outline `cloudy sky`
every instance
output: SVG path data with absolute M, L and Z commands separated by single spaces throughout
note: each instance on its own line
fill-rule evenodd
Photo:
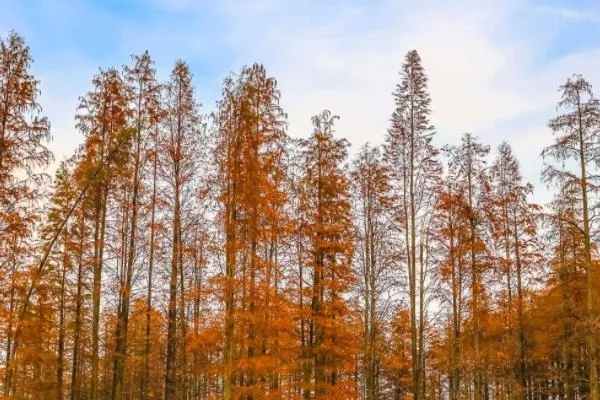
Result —
M 520 158 L 524 175 L 536 188 L 536 200 L 545 202 L 549 197 L 538 177 L 544 163 L 538 154 L 553 139 L 545 124 L 556 113 L 557 89 L 572 73 L 582 73 L 600 90 L 600 1 L 591 0 L 271 0 L 1 0 L 0 5 L 0 34 L 5 37 L 12 28 L 24 36 L 35 58 L 34 73 L 41 81 L 43 111 L 52 122 L 54 140 L 52 148 L 60 159 L 71 154 L 82 138 L 73 128 L 77 98 L 90 88 L 91 77 L 99 68 L 128 64 L 130 54 L 149 50 L 156 62 L 160 78 L 166 78 L 176 58 L 188 61 L 194 74 L 197 94 L 206 111 L 213 110 L 224 77 L 242 65 L 258 61 L 279 81 L 282 103 L 289 116 L 289 134 L 302 137 L 310 133 L 310 117 L 326 107 L 341 116 L 336 133 L 349 139 L 355 149 L 367 142 L 382 143 L 393 106 L 391 97 L 405 53 L 414 48 L 420 52 L 429 80 L 437 145 L 457 143 L 461 134 L 468 130 L 493 147 L 506 139 Z

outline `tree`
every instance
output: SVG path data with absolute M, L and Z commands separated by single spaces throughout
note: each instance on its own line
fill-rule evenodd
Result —
M 128 85 L 128 99 L 131 104 L 134 126 L 132 136 L 133 146 L 132 165 L 133 173 L 131 185 L 132 192 L 130 210 L 130 224 L 128 234 L 127 256 L 125 261 L 125 270 L 119 285 L 119 303 L 118 316 L 115 335 L 116 340 L 112 390 L 112 399 L 122 399 L 123 376 L 127 342 L 130 300 L 137 242 L 136 241 L 138 226 L 138 214 L 140 199 L 141 176 L 143 152 L 147 134 L 157 122 L 159 112 L 159 88 L 154 76 L 155 72 L 152 66 L 153 63 L 147 51 L 140 56 L 133 56 L 134 67 L 130 68 L 125 67 L 125 79 Z
M 243 68 L 237 77 L 227 77 L 217 116 L 217 175 L 220 182 L 219 195 L 223 232 L 225 236 L 224 250 L 226 267 L 223 291 L 225 295 L 224 398 L 263 398 L 268 395 L 274 398 L 281 395 L 281 375 L 291 370 L 294 349 L 288 347 L 294 334 L 290 306 L 283 293 L 283 275 L 280 263 L 280 245 L 291 229 L 291 222 L 284 209 L 286 202 L 284 159 L 287 136 L 285 132 L 285 114 L 279 104 L 279 93 L 276 80 L 268 76 L 262 64 Z
M 156 248 L 159 246 L 156 239 L 157 233 L 157 219 L 158 187 L 158 169 L 160 145 L 160 138 L 159 136 L 160 124 L 154 124 L 153 128 L 150 133 L 151 141 L 151 147 L 147 154 L 152 166 L 152 192 L 150 202 L 149 241 L 148 272 L 147 284 L 146 307 L 145 341 L 144 352 L 144 358 L 141 385 L 141 394 L 142 400 L 147 400 L 149 395 L 148 387 L 150 382 L 150 365 L 152 317 L 153 290 L 153 286 L 155 259 L 158 252 Z M 159 118 L 162 119 L 162 112 Z
M 413 397 L 417 400 L 423 396 L 424 368 L 425 286 L 426 258 L 422 250 L 427 239 L 423 236 L 426 231 L 427 218 L 433 206 L 433 199 L 441 170 L 437 157 L 438 151 L 432 145 L 433 128 L 430 124 L 430 99 L 427 89 L 427 77 L 422 66 L 420 57 L 415 49 L 406 54 L 401 73 L 401 82 L 396 88 L 394 95 L 395 108 L 391 120 L 391 126 L 387 134 L 385 148 L 386 159 L 390 167 L 393 189 L 399 203 L 396 209 L 396 218 L 401 226 L 401 231 L 404 237 L 405 253 L 408 275 L 411 324 Z
M 448 305 L 448 325 L 446 337 L 447 345 L 447 366 L 449 398 L 453 400 L 461 397 L 461 383 L 465 364 L 462 350 L 463 346 L 464 316 L 467 279 L 466 265 L 469 252 L 468 246 L 470 237 L 469 222 L 469 210 L 464 189 L 459 183 L 450 178 L 446 180 L 445 184 L 441 187 L 432 226 L 430 231 L 434 242 L 434 256 L 437 264 L 438 288 L 441 304 Z
M 68 226 L 60 234 L 61 238 L 60 240 L 56 263 L 52 271 L 55 276 L 58 292 L 57 297 L 59 319 L 58 324 L 57 350 L 56 371 L 56 400 L 62 400 L 64 392 L 64 378 L 66 330 L 67 275 L 73 267 L 72 254 L 76 244 L 73 240 L 75 238 Z M 60 227 L 63 220 L 68 212 L 70 205 L 74 200 L 76 195 L 75 191 L 77 187 L 74 183 L 71 173 L 65 163 L 62 163 L 60 167 L 57 171 L 55 182 L 55 190 L 51 200 L 52 206 L 48 213 L 48 220 L 45 235 L 50 236 L 55 233 L 54 231 Z
M 73 257 L 77 265 L 77 272 L 75 278 L 76 282 L 76 289 L 74 301 L 74 306 L 72 348 L 72 355 L 70 391 L 70 400 L 79 400 L 82 396 L 82 378 L 81 365 L 85 363 L 83 355 L 84 351 L 83 344 L 87 336 L 85 327 L 86 313 L 85 315 L 86 297 L 85 288 L 89 262 L 89 258 L 86 253 L 90 245 L 90 228 L 86 222 L 92 219 L 90 210 L 94 208 L 90 197 L 84 199 L 74 211 L 74 216 L 75 222 L 71 233 L 73 242 L 76 242 L 73 252 Z M 77 154 L 72 158 L 73 168 L 71 182 L 79 191 L 85 186 L 84 180 L 87 173 L 83 164 L 81 154 Z
M 498 155 L 490 169 L 493 208 L 489 219 L 493 222 L 494 235 L 505 253 L 500 256 L 501 272 L 505 274 L 506 284 L 506 321 L 509 338 L 509 343 L 516 342 L 516 356 L 509 353 L 509 359 L 514 360 L 514 366 L 510 368 L 514 373 L 518 388 L 510 388 L 514 396 L 521 396 L 523 391 L 526 387 L 526 374 L 527 347 L 524 325 L 524 280 L 527 274 L 531 274 L 532 268 L 539 263 L 541 257 L 535 216 L 539 211 L 539 206 L 528 203 L 528 196 L 532 195 L 533 187 L 528 183 L 524 183 L 519 170 L 519 164 L 513 154 L 510 146 L 504 142 L 498 148 Z M 513 301 L 513 293 L 516 289 L 516 302 Z M 516 327 L 513 326 L 516 319 Z
M 176 366 L 177 338 L 177 285 L 179 276 L 183 270 L 183 244 L 182 211 L 186 198 L 194 188 L 203 137 L 203 129 L 201 117 L 199 113 L 199 106 L 194 97 L 194 88 L 191 81 L 192 77 L 188 65 L 181 61 L 177 61 L 172 71 L 170 81 L 166 86 L 165 115 L 165 129 L 163 141 L 163 147 L 166 157 L 165 172 L 172 195 L 172 222 L 171 231 L 172 235 L 171 262 L 169 289 L 165 391 L 165 400 L 175 399 L 178 384 L 185 391 L 185 382 L 177 382 Z M 182 321 L 185 321 L 185 309 L 180 309 Z M 184 289 L 184 281 L 180 280 L 182 296 Z M 185 340 L 185 332 L 182 332 L 182 340 Z
M 583 235 L 579 227 L 581 212 L 581 204 L 579 200 L 580 186 L 566 184 L 559 188 L 554 200 L 547 207 L 549 214 L 544 215 L 545 235 L 549 250 L 548 264 L 544 270 L 544 287 L 533 298 L 530 314 L 525 316 L 526 320 L 531 320 L 530 339 L 530 357 L 537 368 L 543 367 L 542 374 L 538 373 L 537 381 L 543 381 L 544 374 L 557 376 L 559 393 L 567 400 L 575 399 L 578 393 L 585 393 L 588 381 L 586 368 L 587 358 L 585 346 L 587 333 L 585 300 L 586 272 L 582 260 L 585 253 Z M 536 389 L 533 379 L 529 378 L 529 393 Z
M 91 395 L 92 400 L 98 400 L 99 366 L 99 342 L 101 287 L 104 255 L 108 198 L 111 179 L 116 165 L 122 164 L 122 160 L 126 154 L 127 150 L 122 148 L 123 136 L 128 134 L 126 128 L 129 115 L 128 100 L 126 94 L 125 83 L 116 69 L 108 69 L 95 76 L 92 82 L 94 89 L 80 99 L 79 112 L 76 117 L 79 130 L 86 136 L 84 147 L 84 156 L 85 184 L 91 187 L 90 194 L 93 198 L 93 220 L 94 251 L 92 338 L 92 350 Z
M 40 169 L 48 166 L 52 160 L 52 153 L 45 147 L 50 138 L 50 126 L 47 118 L 40 115 L 41 108 L 38 102 L 39 91 L 38 87 L 39 83 L 29 71 L 33 61 L 28 47 L 21 36 L 12 31 L 6 40 L 0 40 L 0 270 L 0 275 L 11 275 L 8 293 L 3 293 L 5 298 L 9 298 L 7 328 L 4 333 L 6 337 L 5 372 L 3 387 L 3 396 L 9 396 L 14 387 L 12 380 L 15 357 L 18 345 L 19 319 L 17 315 L 18 304 L 16 275 L 24 271 L 19 271 L 33 250 L 31 239 L 39 215 L 36 209 L 35 199 L 42 195 L 42 191 L 46 176 Z
M 468 261 L 471 278 L 471 315 L 473 346 L 472 370 L 474 381 L 474 400 L 484 399 L 485 383 L 485 376 L 482 370 L 482 362 L 480 349 L 481 331 L 481 314 L 486 306 L 486 295 L 481 277 L 488 265 L 487 258 L 485 219 L 485 211 L 488 200 L 489 185 L 485 158 L 489 152 L 489 147 L 480 143 L 471 134 L 467 133 L 462 137 L 460 146 L 444 148 L 449 157 L 450 179 L 459 184 L 464 194 L 466 202 L 469 227 L 468 252 Z
M 354 196 L 354 211 L 356 223 L 357 252 L 359 256 L 359 275 L 362 279 L 359 286 L 364 303 L 363 314 L 363 358 L 363 391 L 366 399 L 379 399 L 381 395 L 379 370 L 382 362 L 380 343 L 383 333 L 382 309 L 385 305 L 385 296 L 392 283 L 390 279 L 392 261 L 390 256 L 393 252 L 390 238 L 391 230 L 391 209 L 392 201 L 388 167 L 382 162 L 381 154 L 378 148 L 365 145 L 354 162 L 350 177 L 352 181 L 352 192 Z
M 312 288 L 309 349 L 309 353 L 312 359 L 312 373 L 313 383 L 309 389 L 313 392 L 315 399 L 350 398 L 356 397 L 356 389 L 348 374 L 352 371 L 350 361 L 355 338 L 349 323 L 351 312 L 348 304 L 344 298 L 344 294 L 355 279 L 351 265 L 351 261 L 354 249 L 354 238 L 352 234 L 351 206 L 349 196 L 349 181 L 341 166 L 347 155 L 348 142 L 343 139 L 334 139 L 333 128 L 336 117 L 326 110 L 313 118 L 314 130 L 310 138 L 301 141 L 304 164 L 304 174 L 302 182 L 304 197 L 301 201 L 301 209 L 305 213 L 303 231 L 309 242 L 308 252 L 310 256 L 307 262 L 312 272 Z
M 580 75 L 575 75 L 560 87 L 562 98 L 558 105 L 567 112 L 550 120 L 549 126 L 555 136 L 555 143 L 544 149 L 542 156 L 552 158 L 563 163 L 561 169 L 548 164 L 543 174 L 547 182 L 557 181 L 579 186 L 581 193 L 581 229 L 583 234 L 584 248 L 584 256 L 583 261 L 586 274 L 586 307 L 587 333 L 586 338 L 590 399 L 595 400 L 599 399 L 597 363 L 596 326 L 595 291 L 595 268 L 592 259 L 592 246 L 591 241 L 592 227 L 590 221 L 590 206 L 591 194 L 597 191 L 598 186 L 595 182 L 599 177 L 591 173 L 594 167 L 598 167 L 600 158 L 600 152 L 598 128 L 598 117 L 600 110 L 600 103 L 593 96 L 591 85 Z M 574 159 L 578 164 L 579 169 L 576 173 L 569 171 L 565 165 L 564 160 Z
M 408 309 L 401 304 L 393 310 L 391 320 L 386 329 L 386 337 L 381 339 L 386 341 L 380 344 L 382 350 L 382 377 L 387 383 L 384 397 L 396 400 L 403 400 L 407 398 L 408 394 L 412 389 L 411 359 L 410 320 L 410 313 Z

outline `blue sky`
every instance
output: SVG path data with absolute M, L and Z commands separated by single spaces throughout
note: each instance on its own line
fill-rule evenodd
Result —
M 589 0 L 426 0 L 422 1 L 386 0 L 99 0 L 1 0 L 0 5 L 0 33 L 3 37 L 13 28 L 25 37 L 35 59 L 34 72 L 41 81 L 42 105 L 52 123 L 54 139 L 52 148 L 60 159 L 71 154 L 82 139 L 72 126 L 77 97 L 89 90 L 91 77 L 101 67 L 118 66 L 129 62 L 129 55 L 149 50 L 156 61 L 160 78 L 166 78 L 176 58 L 188 61 L 194 74 L 198 97 L 207 112 L 213 109 L 223 78 L 242 65 L 256 61 L 264 63 L 268 71 L 278 79 L 284 107 L 289 116 L 289 134 L 302 137 L 310 133 L 310 117 L 325 107 L 340 115 L 337 134 L 348 138 L 356 149 L 366 142 L 380 143 L 384 137 L 393 105 L 391 96 L 405 52 L 413 48 L 419 49 L 429 78 L 437 145 L 457 143 L 462 132 L 470 131 L 494 147 L 506 139 L 520 158 L 525 177 L 535 185 L 538 201 L 548 201 L 548 194 L 538 179 L 543 163 L 538 154 L 553 139 L 545 124 L 556 113 L 557 89 L 571 73 L 582 73 L 600 90 L 600 2 Z

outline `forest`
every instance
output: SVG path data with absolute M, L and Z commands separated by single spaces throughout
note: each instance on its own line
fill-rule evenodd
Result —
M 407 51 L 395 87 L 390 87 L 390 120 L 384 143 L 353 148 L 336 129 L 336 113 L 317 109 L 304 139 L 290 137 L 276 79 L 259 63 L 243 67 L 224 78 L 220 98 L 211 113 L 199 102 L 188 63 L 177 60 L 166 82 L 157 81 L 154 61 L 148 52 L 133 56 L 122 66 L 99 69 L 73 112 L 82 143 L 70 158 L 56 161 L 48 147 L 54 133 L 39 101 L 41 84 L 32 74 L 33 56 L 23 37 L 13 31 L 0 41 L 0 398 L 57 400 L 352 399 L 380 400 L 599 399 L 598 379 L 600 227 L 600 103 L 585 77 L 575 74 L 556 84 L 557 111 L 546 127 L 554 142 L 539 155 L 542 183 L 552 190 L 553 202 L 535 205 L 532 185 L 524 179 L 508 142 L 492 150 L 474 133 L 457 134 L 456 143 L 436 148 L 427 73 L 417 50 Z

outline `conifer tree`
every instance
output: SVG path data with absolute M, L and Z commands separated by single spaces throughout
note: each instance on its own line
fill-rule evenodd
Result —
M 525 301 L 524 296 L 526 275 L 530 274 L 532 269 L 540 260 L 540 244 L 537 238 L 537 223 L 534 215 L 539 212 L 539 207 L 529 203 L 528 198 L 534 188 L 528 183 L 524 183 L 519 169 L 519 165 L 509 145 L 504 141 L 498 148 L 498 155 L 490 169 L 493 208 L 491 217 L 493 234 L 499 241 L 499 247 L 503 249 L 500 269 L 505 276 L 506 288 L 507 329 L 509 337 L 509 344 L 516 343 L 516 354 L 508 354 L 514 364 L 507 369 L 514 372 L 517 388 L 511 387 L 512 396 L 521 396 L 526 386 L 526 370 L 527 348 L 524 325 L 524 313 Z
M 279 93 L 276 80 L 268 76 L 262 64 L 243 68 L 238 76 L 226 79 L 217 117 L 217 174 L 221 182 L 219 199 L 222 209 L 223 230 L 225 237 L 226 272 L 223 284 L 225 296 L 224 398 L 262 398 L 268 394 L 273 397 L 281 396 L 281 375 L 290 372 L 293 349 L 285 345 L 292 343 L 293 331 L 290 307 L 282 292 L 283 271 L 279 261 L 280 242 L 287 236 L 291 226 L 284 207 L 286 203 L 284 159 L 287 136 L 285 132 L 285 114 L 279 104 Z M 269 308 L 269 315 L 263 312 Z
M 93 199 L 93 235 L 94 239 L 93 262 L 93 301 L 92 334 L 91 400 L 99 400 L 99 389 L 100 311 L 102 276 L 106 231 L 106 222 L 110 183 L 113 175 L 112 171 L 127 152 L 123 147 L 123 136 L 127 133 L 126 128 L 129 115 L 125 84 L 119 72 L 115 69 L 102 70 L 94 78 L 92 82 L 94 87 L 87 95 L 81 98 L 77 116 L 77 127 L 85 136 L 83 167 L 85 171 L 83 177 L 85 184 L 90 186 L 89 194 Z
M 485 390 L 485 378 L 481 355 L 481 315 L 486 308 L 487 301 L 482 276 L 487 268 L 486 224 L 485 211 L 489 197 L 489 184 L 485 158 L 489 152 L 489 146 L 481 144 L 478 140 L 469 133 L 465 133 L 462 138 L 460 146 L 444 148 L 449 157 L 450 179 L 459 184 L 465 196 L 469 230 L 467 262 L 469 266 L 471 281 L 471 314 L 473 355 L 472 360 L 472 369 L 475 400 L 483 399 Z
M 561 162 L 561 166 L 547 165 L 543 175 L 547 182 L 557 182 L 580 187 L 581 215 L 580 228 L 583 232 L 584 250 L 583 261 L 586 274 L 586 316 L 587 332 L 586 336 L 587 356 L 587 365 L 589 376 L 589 398 L 593 400 L 599 400 L 597 363 L 596 322 L 596 291 L 595 264 L 592 260 L 592 243 L 591 239 L 593 227 L 591 222 L 590 211 L 594 206 L 591 202 L 598 188 L 597 181 L 599 176 L 593 173 L 600 163 L 599 128 L 600 103 L 594 98 L 591 84 L 580 75 L 575 75 L 560 87 L 561 97 L 559 107 L 564 109 L 566 113 L 555 117 L 548 124 L 555 137 L 555 143 L 544 149 L 542 156 L 551 158 Z M 570 171 L 564 163 L 569 159 L 577 162 L 579 168 L 575 171 Z
M 198 104 L 195 98 L 191 72 L 187 64 L 182 61 L 177 61 L 173 69 L 169 82 L 166 86 L 165 103 L 164 135 L 161 146 L 166 156 L 163 171 L 169 186 L 172 200 L 170 206 L 172 213 L 170 226 L 172 239 L 171 245 L 168 312 L 166 365 L 165 378 L 165 400 L 174 400 L 179 390 L 185 390 L 185 382 L 177 380 L 177 309 L 178 279 L 183 296 L 184 282 L 178 278 L 183 275 L 183 252 L 184 248 L 182 211 L 185 207 L 185 203 L 194 193 L 203 140 L 203 127 Z M 185 309 L 178 310 L 184 325 L 185 323 Z M 180 340 L 185 341 L 185 332 L 182 332 Z M 185 351 L 185 345 L 181 357 Z
M 133 165 L 129 168 L 133 170 L 131 188 L 130 220 L 128 230 L 128 241 L 124 272 L 119 283 L 119 303 L 118 316 L 115 335 L 116 340 L 112 390 L 112 399 L 121 399 L 125 358 L 126 354 L 130 301 L 136 249 L 138 245 L 136 242 L 138 226 L 138 216 L 140 205 L 140 194 L 142 163 L 144 156 L 144 148 L 149 131 L 156 125 L 159 113 L 159 87 L 156 82 L 154 75 L 153 63 L 148 53 L 146 52 L 140 56 L 132 56 L 134 64 L 132 68 L 125 67 L 125 79 L 129 87 L 126 88 L 133 115 L 133 127 L 132 138 L 133 146 L 131 160 Z
M 343 296 L 355 279 L 351 264 L 354 248 L 348 178 L 342 166 L 347 156 L 348 141 L 334 138 L 334 122 L 338 117 L 326 110 L 313 117 L 314 130 L 310 138 L 301 141 L 304 164 L 302 210 L 305 214 L 304 220 L 303 233 L 308 239 L 308 264 L 312 272 L 311 303 L 309 350 L 312 361 L 312 383 L 310 389 L 315 399 L 344 398 L 354 398 L 357 394 L 355 385 L 350 378 L 352 349 L 356 344 L 356 337 L 350 329 L 351 309 Z
M 422 248 L 427 240 L 423 235 L 427 230 L 428 218 L 433 206 L 433 199 L 441 170 L 437 158 L 438 150 L 432 145 L 433 127 L 430 123 L 430 98 L 427 89 L 427 77 L 422 66 L 420 57 L 415 49 L 407 53 L 401 72 L 401 80 L 393 94 L 395 106 L 385 144 L 385 156 L 391 172 L 392 184 L 397 201 L 396 210 L 396 218 L 403 236 L 408 277 L 411 325 L 413 392 L 415 400 L 422 398 L 422 385 L 424 381 L 424 361 L 425 291 L 425 273 L 428 268 L 425 264 L 425 258 Z
M 10 32 L 7 38 L 0 40 L 0 275 L 10 283 L 2 289 L 4 298 L 8 299 L 7 322 L 3 328 L 5 339 L 5 371 L 3 385 L 3 394 L 7 398 L 15 388 L 12 380 L 15 358 L 17 353 L 19 325 L 18 309 L 22 309 L 18 293 L 18 275 L 25 272 L 24 266 L 34 250 L 32 238 L 39 216 L 35 201 L 41 195 L 46 176 L 41 169 L 47 167 L 52 160 L 52 153 L 45 147 L 50 138 L 50 126 L 47 118 L 41 115 L 41 107 L 37 100 L 40 94 L 38 87 L 39 83 L 30 71 L 33 60 L 28 47 L 21 36 L 14 32 Z
M 380 343 L 383 337 L 382 311 L 385 306 L 385 294 L 391 284 L 390 279 L 393 249 L 390 236 L 392 231 L 390 220 L 392 200 L 387 166 L 382 161 L 379 148 L 365 145 L 354 162 L 351 174 L 357 236 L 357 251 L 359 258 L 360 291 L 364 302 L 363 315 L 363 392 L 366 399 L 377 399 L 381 397 L 378 371 L 381 367 L 382 357 Z
M 438 286 L 439 296 L 444 308 L 448 307 L 446 336 L 447 358 L 448 393 L 451 400 L 459 399 L 462 394 L 462 385 L 465 363 L 462 350 L 464 341 L 463 336 L 466 304 L 467 268 L 468 246 L 470 234 L 469 227 L 469 212 L 464 189 L 450 178 L 444 184 L 440 190 L 439 197 L 431 230 L 435 251 L 435 257 L 437 266 Z

